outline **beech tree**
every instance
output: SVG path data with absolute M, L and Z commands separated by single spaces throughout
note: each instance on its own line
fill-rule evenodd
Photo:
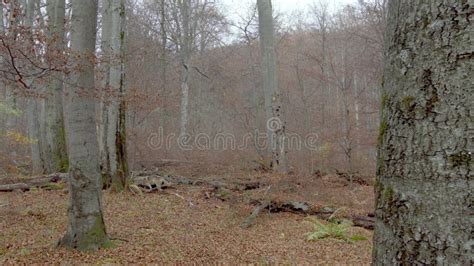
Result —
M 47 173 L 55 173 L 61 171 L 67 171 L 68 165 L 64 127 L 63 108 L 63 98 L 64 74 L 60 71 L 51 72 L 44 94 L 44 110 L 42 120 L 44 124 L 44 166 Z M 48 39 L 46 57 L 49 64 L 53 67 L 64 60 L 65 36 L 65 0 L 47 0 L 48 27 Z
M 472 105 L 474 98 L 472 91 L 474 65 L 472 33 L 474 29 L 472 18 L 474 7 L 472 1 L 449 1 L 437 0 L 427 1 L 393 0 L 389 2 L 388 20 L 385 44 L 385 60 L 383 84 L 383 112 L 380 130 L 378 164 L 376 187 L 376 221 L 374 241 L 374 265 L 404 264 L 468 265 L 472 263 L 472 220 L 468 217 L 472 210 Z
M 40 132 L 39 109 L 39 102 L 36 96 L 39 89 L 35 84 L 35 77 L 33 76 L 27 79 L 26 84 L 30 93 L 27 102 L 27 118 L 28 136 L 31 141 L 30 150 L 31 148 L 32 172 L 34 174 L 39 174 L 44 172 L 44 161 L 41 152 L 43 143 Z M 37 0 L 29 0 L 23 2 L 22 9 L 25 15 L 23 22 L 23 24 L 27 30 L 24 32 L 27 46 L 33 53 L 29 57 L 36 57 L 34 46 L 34 22 L 34 12 Z
M 102 101 L 101 110 L 100 137 L 101 144 L 102 172 L 105 177 L 106 185 L 111 185 L 114 190 L 119 191 L 123 189 L 126 185 L 128 174 L 127 156 L 126 147 L 126 104 L 124 99 L 125 91 L 125 0 L 104 0 L 102 18 L 103 18 L 102 41 L 101 47 L 105 58 L 102 69 L 103 73 L 103 82 L 102 84 L 105 97 Z
M 94 56 L 96 36 L 97 16 L 97 0 L 83 0 L 79 1 L 72 1 L 71 56 L 74 60 L 74 68 L 70 76 L 68 94 L 66 132 L 68 143 L 68 152 L 70 164 L 69 171 L 69 188 L 70 202 L 68 210 L 69 219 L 67 233 L 60 241 L 60 245 L 81 250 L 94 250 L 106 245 L 109 241 L 106 231 L 102 213 L 101 192 L 102 186 L 99 163 L 99 150 L 97 141 L 95 111 L 94 78 Z
M 271 167 L 278 172 L 288 172 L 287 157 L 285 146 L 285 130 L 286 124 L 283 116 L 282 95 L 278 85 L 277 68 L 275 50 L 274 32 L 271 0 L 257 0 L 258 9 L 260 41 L 262 62 L 262 76 L 265 106 L 265 111 L 267 119 L 268 135 L 268 143 L 271 154 Z

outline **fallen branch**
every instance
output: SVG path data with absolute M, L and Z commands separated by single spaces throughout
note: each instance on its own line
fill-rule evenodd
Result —
M 268 202 L 264 202 L 254 209 L 254 210 L 251 215 L 247 217 L 241 225 L 240 227 L 243 229 L 247 229 L 252 226 L 253 223 L 261 211 L 267 208 L 271 204 Z
M 25 178 L 15 178 L 9 179 L 9 182 L 0 185 L 0 192 L 9 192 L 17 190 L 26 191 L 30 190 L 33 187 L 46 188 L 50 188 L 54 187 L 53 183 L 57 183 L 68 179 L 68 174 L 62 173 L 56 173 L 54 174 L 37 176 Z M 12 183 L 15 182 L 17 183 Z
M 190 207 L 194 207 L 194 203 L 193 205 L 192 201 L 188 200 L 182 196 L 177 193 L 171 193 L 174 195 L 183 200 L 187 201 Z
M 31 188 L 30 187 L 28 184 L 22 183 L 18 183 L 14 184 L 0 185 L 0 192 L 10 192 L 19 190 L 22 191 L 27 191 Z

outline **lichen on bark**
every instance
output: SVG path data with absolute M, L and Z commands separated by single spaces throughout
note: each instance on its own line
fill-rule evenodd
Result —
M 470 134 L 474 128 L 472 104 L 474 100 L 472 90 L 474 68 L 472 39 L 474 7 L 471 1 L 457 1 L 441 0 L 425 1 L 393 0 L 389 3 L 389 11 L 386 35 L 382 119 L 379 141 L 378 165 L 376 187 L 376 222 L 374 240 L 374 265 L 409 264 L 441 264 L 445 265 L 468 264 L 472 262 L 473 240 L 471 234 L 472 220 L 466 216 L 472 212 L 472 161 L 473 143 Z

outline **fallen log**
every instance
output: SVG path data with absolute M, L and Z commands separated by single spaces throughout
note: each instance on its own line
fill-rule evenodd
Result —
M 248 227 L 244 228 L 249 228 L 256 217 L 262 210 L 261 207 L 266 206 L 262 209 L 267 209 L 270 213 L 287 212 L 302 215 L 312 215 L 324 220 L 331 220 L 335 213 L 341 209 L 331 208 L 323 208 L 317 209 L 313 207 L 307 202 L 291 201 L 287 202 L 275 201 L 266 201 L 254 200 L 252 203 L 257 206 L 253 213 L 245 220 L 252 218 L 252 219 Z M 375 218 L 371 217 L 371 212 L 366 216 L 342 216 L 341 218 L 349 220 L 353 223 L 354 226 L 364 228 L 368 230 L 374 230 Z M 251 217 L 256 213 L 255 218 Z M 243 225 L 246 223 L 244 221 Z
M 0 192 L 9 192 L 17 190 L 26 191 L 30 190 L 33 187 L 43 188 L 50 189 L 56 189 L 56 183 L 62 182 L 68 178 L 68 174 L 62 173 L 56 173 L 54 174 L 37 176 L 25 178 L 20 178 L 10 179 L 8 183 L 0 184 Z
M 156 171 L 146 171 L 134 174 L 136 180 L 143 180 L 135 183 L 144 192 L 151 192 L 164 189 L 176 185 L 187 185 L 208 186 L 214 189 L 214 193 L 222 200 L 227 200 L 219 194 L 218 191 L 242 191 L 262 188 L 265 184 L 258 182 L 228 182 L 216 180 L 211 181 L 200 179 L 195 180 L 180 176 L 172 176 L 170 175 L 162 176 Z M 287 212 L 303 215 L 313 215 L 324 220 L 330 220 L 339 209 L 337 208 L 316 208 L 307 202 L 295 201 L 256 200 L 252 200 L 251 204 L 256 206 L 252 212 L 244 221 L 240 227 L 245 229 L 251 227 L 255 220 L 262 210 L 269 210 L 270 213 Z M 354 226 L 361 227 L 370 230 L 374 230 L 374 222 L 373 213 L 369 213 L 367 217 L 363 216 L 350 216 L 340 217 L 352 221 Z M 209 198 L 210 194 L 206 192 L 206 197 Z M 145 183 L 137 184 L 144 181 L 145 179 Z M 268 193 L 269 188 L 265 194 Z
M 22 191 L 27 191 L 31 188 L 30 187 L 28 184 L 22 183 L 15 183 L 17 184 L 12 184 L 0 185 L 0 192 L 10 192 L 19 190 Z
M 165 182 L 169 184 L 167 187 L 171 187 L 174 185 L 185 185 L 208 186 L 214 188 L 214 190 L 221 189 L 227 189 L 233 191 L 243 191 L 257 189 L 266 185 L 260 182 L 228 182 L 216 180 L 211 180 L 211 181 L 200 179 L 190 179 L 185 177 L 179 176 L 174 176 L 168 175 L 162 176 L 159 172 L 155 171 L 141 171 L 133 174 L 134 178 L 134 182 L 138 187 L 148 188 L 149 191 L 144 192 L 150 192 L 159 190 L 164 188 L 161 183 Z M 154 188 L 149 189 L 151 185 Z
M 355 226 L 364 228 L 370 230 L 374 230 L 375 222 L 375 218 L 367 216 L 368 217 L 360 216 L 353 216 L 352 219 L 351 219 L 354 225 Z

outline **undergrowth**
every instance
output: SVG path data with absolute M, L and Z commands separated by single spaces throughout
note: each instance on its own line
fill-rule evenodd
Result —
M 348 230 L 354 225 L 351 221 L 343 219 L 342 220 L 330 219 L 328 223 L 323 223 L 319 220 L 315 218 L 309 218 L 308 220 L 312 223 L 314 231 L 307 233 L 307 241 L 316 241 L 324 239 L 335 239 L 344 241 L 350 243 L 357 241 L 367 240 L 366 236 L 356 235 L 350 236 Z

